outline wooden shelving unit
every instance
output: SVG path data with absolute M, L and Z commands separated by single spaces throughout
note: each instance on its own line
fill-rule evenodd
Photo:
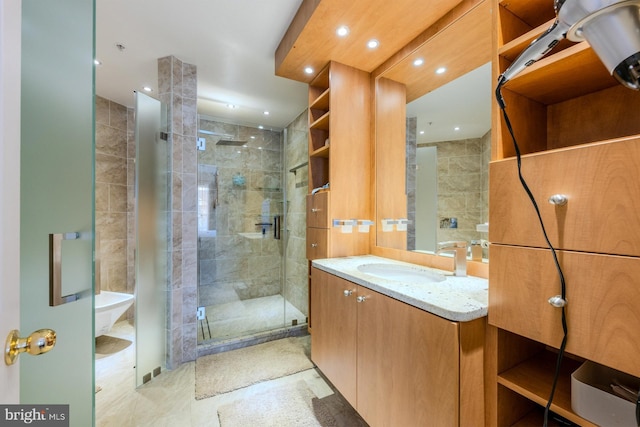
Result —
M 640 317 L 629 318 L 620 310 L 610 308 L 631 305 L 626 288 L 635 289 L 631 284 L 616 287 L 620 277 L 635 275 L 640 265 L 640 255 L 625 243 L 638 227 L 635 220 L 638 207 L 633 205 L 640 191 L 622 184 L 627 181 L 604 176 L 603 168 L 622 177 L 635 173 L 640 154 L 628 151 L 640 134 L 640 123 L 636 112 L 640 106 L 640 94 L 623 87 L 610 75 L 588 43 L 563 41 L 551 53 L 506 83 L 502 91 L 508 114 L 522 154 L 523 174 L 540 206 L 545 224 L 553 229 L 551 239 L 559 252 L 567 283 L 569 342 L 550 410 L 581 427 L 595 425 L 572 412 L 570 376 L 584 360 L 591 360 L 637 376 L 640 370 L 621 358 L 617 354 L 633 354 L 640 337 Z M 541 425 L 554 376 L 557 352 L 561 339 L 560 311 L 546 303 L 549 297 L 560 293 L 559 282 L 550 254 L 537 231 L 525 236 L 519 234 L 523 226 L 538 230 L 537 219 L 518 181 L 513 143 L 498 105 L 494 102 L 493 121 L 492 162 L 490 166 L 490 212 L 492 255 L 490 278 L 488 358 L 490 382 L 487 397 L 488 424 L 503 426 Z M 544 0 L 493 0 L 495 37 L 494 50 L 494 82 L 517 57 L 524 48 L 547 29 L 556 18 L 551 2 Z M 599 209 L 607 207 L 605 197 L 615 198 L 620 218 L 613 222 L 610 215 Z M 554 194 L 567 194 L 570 200 L 565 207 L 547 205 L 547 199 Z M 607 229 L 603 238 L 593 236 L 601 226 Z M 577 173 L 584 177 L 567 186 L 567 181 Z M 579 235 L 592 237 L 583 243 L 575 244 Z M 601 153 L 619 150 L 618 159 Z M 598 267 L 606 266 L 608 272 L 602 275 Z M 585 226 L 575 228 L 577 221 Z M 603 186 L 596 190 L 593 183 Z
M 308 197 L 308 219 L 314 216 L 315 220 L 307 223 L 307 255 L 309 259 L 352 255 L 368 253 L 368 234 L 356 232 L 348 234 L 340 233 L 339 229 L 331 225 L 331 219 L 369 218 L 371 214 L 367 195 L 370 187 L 370 77 L 369 73 L 335 62 L 329 62 L 309 84 L 309 193 L 329 183 L 329 188 Z M 316 219 L 322 214 L 322 221 Z M 321 202 L 323 206 L 315 206 Z
M 370 74 L 336 62 L 329 62 L 310 83 L 308 92 L 309 98 L 309 193 L 307 197 L 307 227 L 306 254 L 311 272 L 311 260 L 321 258 L 368 254 L 369 235 L 355 230 L 351 233 L 341 233 L 340 228 L 332 226 L 332 219 L 367 219 L 372 216 L 369 199 L 371 166 L 370 143 Z M 311 299 L 313 284 L 309 275 L 309 295 Z M 313 190 L 326 185 L 330 187 L 312 194 Z

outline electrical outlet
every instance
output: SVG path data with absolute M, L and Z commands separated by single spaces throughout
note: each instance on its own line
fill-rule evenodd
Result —
M 197 320 L 204 320 L 205 318 L 205 307 L 203 306 L 201 306 L 197 308 L 197 312 L 196 314 Z

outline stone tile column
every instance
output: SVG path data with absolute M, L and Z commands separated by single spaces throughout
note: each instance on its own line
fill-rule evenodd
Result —
M 197 324 L 196 319 L 197 297 L 197 159 L 196 150 L 197 128 L 197 69 L 195 65 L 184 63 L 171 55 L 158 60 L 158 88 L 160 100 L 168 106 L 169 126 L 169 140 L 172 146 L 171 161 L 171 178 L 172 186 L 170 198 L 171 210 L 169 253 L 170 261 L 167 301 L 167 368 L 173 369 L 185 362 L 196 360 L 196 338 Z

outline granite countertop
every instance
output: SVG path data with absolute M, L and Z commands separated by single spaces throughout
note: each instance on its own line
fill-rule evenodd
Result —
M 469 321 L 486 316 L 488 309 L 488 279 L 469 276 L 463 277 L 456 277 L 449 272 L 371 255 L 349 257 L 312 260 L 312 266 L 418 308 L 452 321 Z M 376 277 L 358 270 L 358 266 L 366 264 L 381 264 L 381 263 L 407 266 L 439 272 L 445 275 L 446 280 L 438 282 L 420 283 L 407 279 L 400 281 Z

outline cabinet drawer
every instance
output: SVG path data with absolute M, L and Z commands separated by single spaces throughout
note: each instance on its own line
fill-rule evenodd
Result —
M 554 246 L 561 249 L 612 254 L 640 256 L 640 138 L 628 138 L 549 152 L 522 156 L 523 175 L 536 199 L 550 239 Z M 546 247 L 536 214 L 518 179 L 515 159 L 492 162 L 490 166 L 490 229 L 489 240 L 494 243 L 523 246 Z M 554 206 L 548 202 L 549 196 L 562 193 L 568 197 L 568 203 L 564 206 Z
M 329 192 L 318 192 L 314 195 L 307 195 L 307 227 L 324 228 L 330 228 L 329 219 Z
M 306 252 L 306 256 L 309 260 L 325 258 L 328 258 L 329 233 L 329 229 L 315 228 L 307 228 L 306 245 L 307 243 Z
M 640 377 L 640 364 L 636 363 L 640 350 L 640 259 L 629 257 L 591 254 L 565 251 L 557 251 L 565 275 L 566 287 L 568 334 L 567 351 L 574 354 Z M 491 267 L 489 273 L 489 323 L 498 327 L 546 344 L 559 349 L 562 340 L 561 309 L 552 306 L 547 302 L 550 297 L 560 294 L 560 283 L 550 251 L 545 249 L 524 248 L 499 245 L 493 245 L 491 251 Z

